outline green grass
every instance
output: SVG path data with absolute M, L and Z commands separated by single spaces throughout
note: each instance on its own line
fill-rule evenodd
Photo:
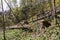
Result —
M 34 35 L 35 33 L 36 32 L 32 33 L 34 32 L 31 33 L 26 31 L 20 30 L 15 30 L 17 29 L 11 30 L 6 30 L 6 39 L 9 40 L 50 40 L 48 39 L 55 40 L 60 40 L 60 28 L 58 27 L 49 27 L 48 29 L 46 28 L 47 29 L 42 29 L 42 33 L 39 37 L 37 33 L 34 37 L 33 33 Z M 3 35 L 0 31 L 0 40 L 3 40 Z

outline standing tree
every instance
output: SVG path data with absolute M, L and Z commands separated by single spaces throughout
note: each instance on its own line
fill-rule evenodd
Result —
M 2 24 L 3 28 L 3 34 L 4 40 L 6 40 L 5 33 L 5 17 L 3 5 L 3 0 L 1 0 L 2 10 L 3 21 L 2 22 L 3 26 Z
M 55 6 L 55 0 L 52 0 L 52 5 L 53 11 L 52 16 L 54 17 L 53 26 L 56 26 L 56 19 L 55 17 L 56 13 L 55 15 L 56 11 L 55 8 L 56 4 Z

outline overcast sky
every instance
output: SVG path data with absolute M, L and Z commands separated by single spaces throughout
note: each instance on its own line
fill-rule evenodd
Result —
M 4 1 L 4 0 L 3 1 L 3 5 L 4 11 L 9 10 L 9 8 L 5 2 Z M 0 11 L 2 11 L 2 7 L 0 3 Z M 19 4 L 20 0 L 17 0 L 17 4 Z M 1 0 L 0 2 L 1 4 Z

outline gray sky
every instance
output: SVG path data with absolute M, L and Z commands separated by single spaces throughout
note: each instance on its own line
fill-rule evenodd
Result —
M 4 0 L 3 1 L 3 5 L 4 11 L 9 10 L 9 8 L 5 2 L 4 1 Z M 2 11 L 2 7 L 0 3 L 0 11 Z M 17 0 L 17 4 L 19 5 L 20 0 Z M 1 0 L 0 2 L 1 4 Z

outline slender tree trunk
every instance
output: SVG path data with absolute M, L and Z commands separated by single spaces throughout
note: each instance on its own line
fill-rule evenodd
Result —
M 55 9 L 55 0 L 52 0 L 52 5 L 53 11 L 52 16 L 54 17 L 53 26 L 56 26 L 56 22 L 55 13 L 56 12 Z
M 3 23 L 2 27 L 3 25 L 3 34 L 4 40 L 6 40 L 5 33 L 5 20 L 4 22 L 5 17 L 4 13 L 2 13 L 3 19 L 2 23 Z M 2 12 L 4 12 L 3 5 L 3 0 L 1 0 L 2 10 Z

